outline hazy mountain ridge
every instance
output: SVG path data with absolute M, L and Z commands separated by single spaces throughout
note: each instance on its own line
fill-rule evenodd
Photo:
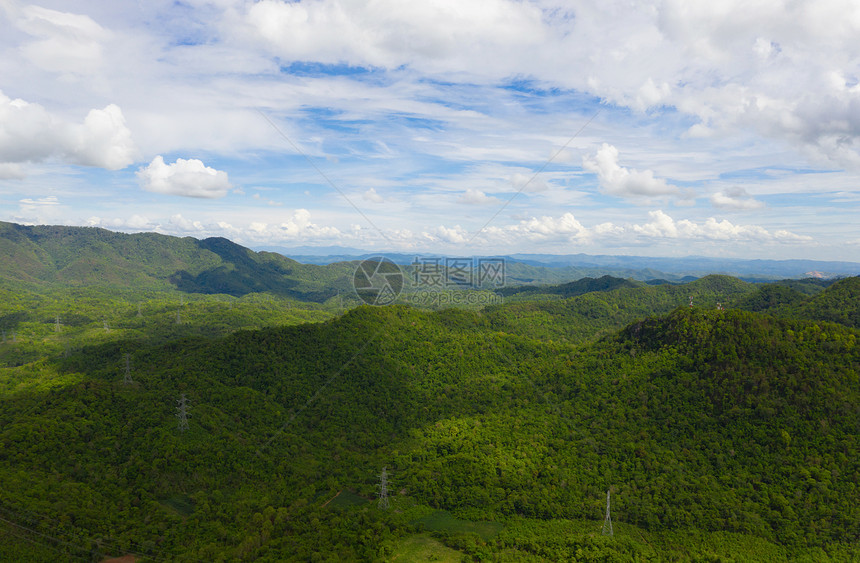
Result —
M 813 273 L 828 277 L 860 275 L 860 263 L 843 261 L 742 259 L 694 256 L 680 257 L 662 257 L 572 254 L 563 255 L 518 253 L 507 255 L 485 255 L 481 252 L 466 252 L 453 256 L 498 257 L 506 259 L 509 264 L 518 264 L 553 269 L 566 269 L 582 273 L 581 277 L 587 276 L 598 277 L 606 274 L 618 277 L 629 277 L 643 281 L 663 277 L 673 280 L 686 276 L 700 277 L 714 273 L 746 278 L 772 279 L 809 277 Z M 277 252 L 303 263 L 324 264 L 383 256 L 401 265 L 408 265 L 417 258 L 442 257 L 447 255 L 432 252 L 404 253 L 380 251 L 369 251 L 340 247 L 292 247 L 266 246 L 259 249 Z

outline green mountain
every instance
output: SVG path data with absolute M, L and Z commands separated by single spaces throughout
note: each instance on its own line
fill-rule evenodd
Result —
M 850 277 L 844 279 L 821 283 L 814 280 L 790 280 L 764 285 L 754 292 L 737 300 L 734 305 L 744 310 L 764 312 L 779 317 L 829 321 L 856 328 L 860 327 L 860 277 Z
M 533 298 L 537 296 L 558 296 L 562 298 L 568 298 L 592 292 L 607 291 L 624 287 L 640 287 L 644 285 L 640 282 L 636 282 L 626 279 L 618 278 L 608 275 L 597 278 L 584 277 L 575 281 L 553 286 L 516 286 L 497 289 L 496 293 L 505 297 L 517 296 L 521 298 Z
M 631 281 L 607 277 L 596 280 L 585 279 L 566 286 L 551 287 L 543 292 L 565 291 L 569 287 L 591 291 L 571 298 L 554 300 L 516 301 L 484 309 L 484 314 L 495 329 L 538 339 L 577 342 L 593 341 L 634 321 L 650 315 L 666 313 L 681 305 L 688 305 L 692 297 L 694 305 L 716 308 L 718 303 L 725 304 L 731 299 L 754 292 L 755 285 L 727 276 L 713 275 L 682 285 L 669 284 L 638 287 Z M 534 296 L 540 298 L 540 292 Z
M 275 253 L 263 252 L 257 253 L 222 238 L 196 239 L 188 237 L 180 238 L 153 233 L 125 234 L 97 228 L 50 226 L 25 226 L 0 222 L 0 260 L 4 265 L 0 278 L 11 287 L 32 290 L 69 286 L 86 287 L 95 286 L 153 290 L 174 288 L 187 293 L 220 294 L 240 296 L 258 292 L 267 292 L 304 301 L 322 302 L 338 293 L 352 290 L 348 280 L 355 267 L 344 263 L 327 266 L 304 265 Z
M 141 561 L 851 561 L 860 559 L 860 345 L 860 277 L 825 283 L 795 279 L 763 286 L 716 274 L 685 284 L 646 284 L 609 276 L 544 287 L 504 288 L 505 303 L 479 309 L 420 310 L 402 305 L 354 308 L 331 293 L 349 282 L 355 265 L 304 266 L 275 254 L 251 251 L 226 240 L 117 234 L 101 230 L 0 225 L 0 316 L 0 562 L 94 561 L 129 554 Z M 449 298 L 502 296 L 459 289 L 437 294 Z M 602 534 L 608 491 L 611 499 L 613 536 Z
M 860 277 L 856 276 L 838 281 L 823 291 L 797 307 L 796 315 L 803 318 L 827 320 L 860 329 Z
M 858 331 L 835 324 L 778 319 L 750 312 L 685 307 L 635 323 L 597 343 L 581 346 L 548 343 L 498 331 L 484 314 L 453 310 L 425 313 L 401 306 L 357 309 L 327 323 L 241 332 L 220 339 L 186 339 L 155 346 L 117 340 L 4 372 L 20 382 L 4 394 L 0 419 L 0 511 L 22 536 L 75 556 L 135 554 L 157 560 L 392 560 L 408 546 L 426 540 L 438 552 L 444 544 L 466 559 L 536 560 L 761 557 L 847 560 L 855 556 L 860 524 L 856 484 L 860 478 L 860 403 Z M 612 490 L 616 538 L 599 536 L 607 488 Z M 391 510 L 372 504 L 383 466 L 390 474 Z M 184 394 L 188 407 L 188 431 L 177 429 L 177 399 Z M 130 354 L 133 383 L 123 384 L 124 354 Z M 705 280 L 699 290 L 725 288 L 731 280 Z

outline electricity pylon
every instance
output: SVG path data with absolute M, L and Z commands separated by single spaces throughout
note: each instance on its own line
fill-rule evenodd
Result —
M 62 325 L 61 324 L 59 315 L 56 315 L 55 324 L 55 331 L 60 333 Z
M 178 401 L 177 412 L 177 416 L 179 420 L 178 426 L 180 431 L 186 431 L 189 427 L 187 419 L 187 400 L 185 394 L 183 393 Z
M 389 508 L 388 491 L 388 476 L 387 471 L 385 467 L 383 467 L 382 472 L 379 477 L 380 477 L 379 490 L 379 498 L 378 502 L 381 509 L 385 509 Z
M 606 512 L 602 530 L 602 535 L 614 536 L 610 513 L 610 492 L 608 489 L 607 494 Z
M 130 385 L 134 383 L 131 377 L 131 366 L 130 359 L 131 355 L 127 353 L 124 357 L 125 359 L 125 368 L 124 375 L 123 384 Z

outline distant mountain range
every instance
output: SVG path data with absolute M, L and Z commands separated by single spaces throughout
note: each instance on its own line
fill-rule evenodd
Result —
M 700 277 L 713 273 L 731 275 L 747 279 L 776 279 L 812 277 L 829 278 L 856 275 L 860 274 L 860 263 L 843 261 L 737 259 L 694 256 L 682 257 L 652 257 L 574 254 L 568 255 L 514 253 L 497 257 L 505 258 L 507 262 L 552 269 L 567 269 L 590 276 L 611 275 L 646 280 L 662 277 L 676 281 L 685 276 Z M 370 251 L 335 246 L 323 247 L 298 247 L 292 248 L 268 246 L 256 249 L 279 253 L 302 263 L 322 265 L 382 256 L 400 265 L 407 265 L 424 258 L 446 256 L 438 253 L 405 253 Z
M 124 234 L 93 227 L 29 226 L 0 222 L 0 281 L 6 289 L 93 286 L 139 290 L 177 289 L 189 293 L 242 295 L 265 292 L 301 300 L 321 303 L 336 296 L 353 293 L 352 280 L 358 261 L 366 258 L 383 256 L 402 266 L 405 292 L 421 287 L 407 285 L 416 277 L 421 264 L 433 256 L 425 254 L 363 252 L 357 249 L 330 247 L 317 249 L 268 247 L 254 251 L 219 236 L 202 240 L 151 233 Z M 494 258 L 504 258 L 503 282 L 484 289 L 527 285 L 564 284 L 587 277 L 598 278 L 606 276 L 644 281 L 684 282 L 713 273 L 732 275 L 748 281 L 767 281 L 790 278 L 817 277 L 828 278 L 860 274 L 860 263 L 801 260 L 737 260 L 698 257 L 662 258 L 615 256 L 513 254 Z M 446 288 L 468 289 L 473 286 L 458 279 L 464 272 L 442 271 Z M 468 263 L 465 279 L 470 280 L 480 267 L 476 257 Z M 573 287 L 558 290 L 558 295 L 569 295 Z M 443 269 L 449 264 L 444 258 L 436 254 Z M 318 254 L 298 254 L 315 250 Z

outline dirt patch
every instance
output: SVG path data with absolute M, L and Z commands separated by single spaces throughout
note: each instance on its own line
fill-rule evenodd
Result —
M 132 555 L 126 555 L 115 558 L 105 559 L 100 563 L 135 563 L 138 559 Z

